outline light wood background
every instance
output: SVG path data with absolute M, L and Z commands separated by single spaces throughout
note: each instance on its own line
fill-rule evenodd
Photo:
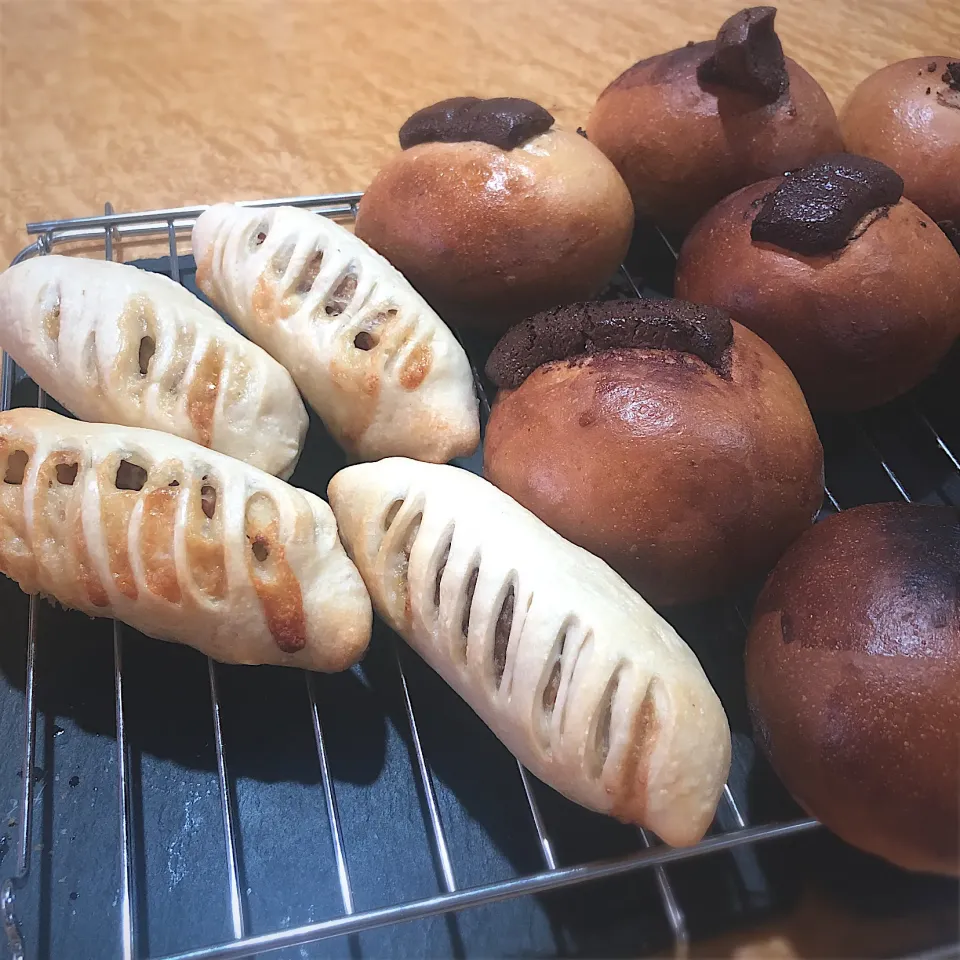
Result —
M 634 60 L 714 34 L 721 21 L 740 7 L 732 0 L 175 0 L 0 0 L 0 261 L 7 261 L 29 241 L 22 226 L 29 220 L 98 213 L 107 199 L 123 210 L 364 188 L 384 159 L 397 149 L 396 129 L 413 110 L 443 97 L 466 94 L 525 96 L 542 103 L 569 129 L 583 122 L 599 91 Z M 960 3 L 956 0 L 781 0 L 776 24 L 787 52 L 819 78 L 838 109 L 862 77 L 887 62 L 920 55 L 960 55 Z M 793 915 L 759 930 L 697 947 L 697 956 L 804 957 L 889 955 L 916 945 L 916 932 L 898 918 L 865 924 L 811 894 Z
M 29 220 L 97 213 L 108 199 L 120 210 L 363 188 L 396 145 L 396 129 L 411 111 L 437 99 L 460 94 L 527 96 L 545 105 L 564 126 L 581 124 L 599 91 L 624 68 L 641 57 L 714 34 L 721 21 L 740 6 L 732 0 L 259 0 L 0 0 L 0 140 L 3 207 L 0 216 L 0 258 L 7 260 L 27 242 L 22 226 Z M 776 23 L 787 52 L 819 78 L 838 108 L 859 80 L 888 61 L 924 54 L 960 54 L 960 4 L 955 0 L 782 0 Z

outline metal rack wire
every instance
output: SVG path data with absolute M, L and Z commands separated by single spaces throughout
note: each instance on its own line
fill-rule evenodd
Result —
M 645 830 L 638 833 L 643 848 L 626 856 L 567 865 L 559 863 L 527 770 L 518 764 L 519 775 L 543 865 L 537 872 L 478 886 L 460 887 L 439 810 L 429 758 L 421 740 L 416 713 L 399 649 L 394 648 L 405 716 L 413 748 L 413 771 L 423 802 L 426 828 L 443 891 L 436 895 L 357 912 L 338 807 L 313 676 L 304 674 L 324 802 L 332 840 L 331 870 L 337 874 L 343 914 L 328 920 L 251 936 L 244 910 L 237 846 L 237 810 L 224 750 L 217 663 L 207 662 L 219 796 L 226 861 L 221 865 L 228 896 L 232 940 L 156 959 L 161 960 L 226 960 L 254 955 L 523 896 L 556 890 L 651 868 L 677 956 L 685 955 L 689 941 L 687 922 L 666 868 L 671 864 L 799 834 L 820 826 L 809 817 L 778 823 L 750 824 L 728 784 L 723 791 L 719 820 L 711 834 L 694 848 L 668 849 Z M 108 203 L 102 216 L 27 224 L 27 231 L 38 238 L 18 254 L 13 263 L 77 241 L 102 241 L 105 258 L 113 260 L 115 243 L 125 239 L 166 240 L 171 277 L 180 281 L 178 236 L 188 231 L 205 206 L 116 214 Z M 35 784 L 33 775 L 37 733 L 36 674 L 39 598 L 29 597 L 22 754 L 23 762 L 16 872 L 0 889 L 0 907 L 12 957 L 21 960 L 28 954 L 17 922 L 16 897 L 30 877 Z M 117 793 L 120 845 L 120 915 L 123 960 L 138 959 L 136 850 L 124 684 L 124 627 L 113 622 L 113 658 L 116 729 Z M 360 194 L 348 193 L 255 201 L 250 206 L 294 205 L 336 218 L 354 217 Z M 5 356 L 0 396 L 3 411 L 11 406 L 15 367 Z M 925 416 L 922 421 L 940 450 L 960 474 L 960 461 Z M 881 466 L 904 499 L 910 499 L 907 489 L 874 445 Z M 634 296 L 641 293 L 627 270 L 622 271 Z M 842 506 L 828 489 L 825 500 L 834 511 Z M 44 405 L 46 397 L 38 390 L 37 404 Z M 874 441 L 858 426 L 869 444 Z

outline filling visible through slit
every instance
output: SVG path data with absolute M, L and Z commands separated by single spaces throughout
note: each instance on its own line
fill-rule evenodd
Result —
M 466 661 L 467 645 L 472 605 L 479 574 L 480 559 L 476 558 L 473 562 L 468 578 L 461 614 L 459 654 L 462 661 Z
M 508 650 L 508 645 L 513 621 L 515 602 L 515 587 L 512 581 L 504 598 L 496 621 L 493 650 L 493 663 L 495 686 L 499 690 L 505 668 Z
M 549 743 L 549 733 L 563 674 L 563 659 L 566 642 L 570 627 L 569 623 L 565 622 L 558 632 L 549 661 L 549 673 L 543 689 L 541 700 L 540 727 L 542 740 L 545 744 Z
M 322 266 L 323 256 L 323 251 L 318 250 L 307 260 L 303 268 L 299 277 L 294 291 L 299 294 L 306 294 L 310 292 Z
M 140 375 L 145 377 L 149 371 L 149 366 L 155 352 L 156 346 L 154 338 L 149 336 L 145 336 L 140 339 L 138 358 Z
M 600 777 L 609 754 L 613 704 L 624 665 L 622 662 L 617 664 L 608 681 L 598 707 L 598 714 L 593 741 L 593 748 L 588 755 L 588 759 L 590 776 L 595 779 Z
M 342 277 L 333 290 L 325 306 L 325 311 L 328 316 L 338 316 L 344 312 L 356 292 L 358 281 L 357 275 L 351 270 Z
M 392 502 L 385 514 L 383 521 L 383 527 L 384 533 L 388 531 L 402 508 L 405 500 L 399 499 Z
M 43 325 L 46 333 L 49 338 L 54 341 L 58 341 L 60 334 L 60 324 L 61 302 L 58 294 L 56 301 L 44 315 L 43 320 Z
M 266 538 L 257 535 L 252 542 L 251 549 L 256 560 L 261 563 L 265 562 L 269 558 L 270 552 L 269 545 Z
M 265 221 L 259 224 L 257 233 L 251 236 L 251 247 L 258 247 L 262 245 L 267 238 L 268 226 Z
M 62 485 L 73 485 L 78 474 L 79 464 L 75 462 L 73 463 L 65 463 L 57 464 L 55 469 L 57 482 Z
M 353 343 L 356 348 L 363 351 L 368 351 L 372 349 L 376 346 L 378 341 L 374 337 L 374 335 L 367 331 L 361 331 L 356 334 Z
M 451 531 L 447 538 L 446 544 L 441 554 L 436 573 L 435 580 L 434 600 L 433 603 L 435 610 L 439 610 L 441 595 L 441 588 L 442 580 L 450 554 L 453 536 L 453 531 Z
M 415 541 L 420 529 L 423 515 L 420 511 L 410 520 L 405 533 L 400 540 L 396 571 L 398 599 L 402 598 L 404 615 L 408 620 L 411 614 L 409 588 L 409 562 Z
M 146 470 L 141 466 L 124 459 L 119 463 L 115 479 L 116 489 L 138 491 L 143 489 L 148 475 Z
M 13 485 L 22 485 L 26 469 L 29 459 L 28 455 L 24 450 L 16 449 L 8 456 L 7 466 L 4 478 L 5 483 Z
M 207 484 L 201 486 L 200 495 L 200 503 L 203 514 L 209 519 L 213 519 L 215 513 L 217 501 L 217 493 L 215 488 Z

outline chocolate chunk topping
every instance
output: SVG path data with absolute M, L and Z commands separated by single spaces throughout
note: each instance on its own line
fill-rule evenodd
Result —
M 451 142 L 482 141 L 508 150 L 551 128 L 555 120 L 547 110 L 530 100 L 507 97 L 482 100 L 474 97 L 460 97 L 441 101 L 416 112 L 403 124 L 399 132 L 400 145 L 404 150 L 424 142 Z
M 938 222 L 938 226 L 948 238 L 959 254 L 960 252 L 960 223 L 952 220 L 944 220 Z
M 937 61 L 930 61 L 927 66 L 927 71 L 932 73 L 936 71 L 937 67 Z
M 955 90 L 960 91 L 960 61 L 948 63 L 945 71 L 941 77 L 942 81 Z
M 725 376 L 729 365 L 727 352 L 734 333 L 729 316 L 719 309 L 672 299 L 629 300 L 576 303 L 540 313 L 510 329 L 498 342 L 486 364 L 486 375 L 500 388 L 517 388 L 536 368 L 549 362 L 621 348 L 639 348 L 671 350 L 695 355 Z
M 753 241 L 768 242 L 797 253 L 814 255 L 841 249 L 846 245 L 855 226 L 868 212 L 898 203 L 903 193 L 903 180 L 895 171 L 879 161 L 858 155 L 842 153 L 820 158 L 786 179 L 766 197 L 750 229 Z
M 771 103 L 780 98 L 790 85 L 782 47 L 774 28 L 776 8 L 767 6 L 745 8 L 726 21 L 719 30 L 713 54 L 698 67 L 697 74 L 699 82 L 726 86 L 755 95 L 764 103 Z

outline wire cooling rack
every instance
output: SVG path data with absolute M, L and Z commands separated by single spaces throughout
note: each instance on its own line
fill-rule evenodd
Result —
M 377 878 L 359 876 L 351 857 L 328 748 L 329 727 L 313 675 L 305 674 L 301 692 L 312 732 L 330 843 L 322 869 L 335 879 L 339 902 L 328 918 L 294 925 L 282 922 L 267 931 L 254 932 L 249 905 L 254 894 L 244 870 L 237 779 L 228 763 L 220 683 L 223 666 L 205 661 L 220 823 L 203 822 L 202 828 L 222 834 L 223 860 L 182 863 L 183 871 L 205 876 L 226 904 L 226 939 L 175 951 L 153 950 L 144 934 L 150 848 L 143 806 L 146 787 L 141 763 L 131 757 L 130 710 L 125 659 L 134 630 L 113 622 L 113 707 L 115 746 L 115 810 L 118 847 L 115 914 L 120 929 L 91 954 L 89 944 L 70 956 L 107 956 L 116 948 L 123 960 L 152 956 L 161 960 L 224 960 L 298 948 L 336 938 L 348 938 L 350 957 L 363 955 L 354 936 L 380 928 L 648 871 L 674 955 L 685 955 L 690 948 L 689 911 L 671 878 L 670 866 L 690 860 L 702 864 L 718 855 L 815 831 L 819 825 L 786 803 L 787 818 L 752 817 L 745 780 L 725 786 L 715 823 L 702 843 L 687 849 L 668 849 L 647 831 L 636 831 L 633 848 L 612 856 L 563 858 L 557 848 L 570 848 L 542 810 L 545 800 L 556 810 L 557 798 L 517 764 L 514 773 L 525 814 L 511 821 L 527 830 L 537 855 L 506 879 L 463 884 L 464 866 L 457 861 L 438 797 L 437 757 L 425 742 L 424 703 L 411 691 L 410 672 L 422 669 L 391 635 L 384 642 L 400 690 L 398 720 L 409 748 L 409 768 L 420 802 L 422 834 L 429 844 L 438 891 L 361 908 L 356 893 L 358 886 L 377 886 Z M 823 515 L 869 500 L 896 499 L 960 503 L 960 422 L 944 413 L 958 397 L 949 372 L 913 395 L 876 414 L 818 424 L 827 450 L 827 479 Z M 34 844 L 35 807 L 52 771 L 37 768 L 38 664 L 46 636 L 41 637 L 41 599 L 29 597 L 26 618 L 21 781 L 16 824 L 16 866 L 0 891 L 3 921 L 12 957 L 55 956 L 49 927 L 58 921 L 54 910 L 41 908 L 35 926 L 39 943 L 36 950 L 26 937 L 19 902 L 36 878 L 36 862 L 51 853 Z M 37 237 L 13 262 L 81 243 L 100 245 L 107 260 L 124 241 L 162 241 L 168 245 L 164 259 L 140 264 L 184 282 L 193 265 L 179 254 L 178 240 L 206 207 L 195 207 L 116 214 L 108 203 L 102 216 L 27 224 L 28 233 Z M 255 201 L 250 206 L 294 205 L 346 221 L 354 218 L 360 194 L 348 193 Z M 2 409 L 9 409 L 25 386 L 10 358 L 3 357 Z M 641 283 L 624 267 L 610 295 L 641 296 Z M 749 598 L 737 597 L 727 603 L 742 635 L 749 612 Z M 960 944 L 936 943 L 928 958 L 960 956 Z M 466 341 L 475 371 L 482 370 L 484 345 Z M 482 375 L 476 374 L 485 419 L 490 408 Z M 91 875 L 111 868 L 112 857 L 88 864 Z M 20 403 L 51 404 L 40 390 Z M 453 935 L 451 953 L 469 953 Z M 178 649 L 165 644 L 161 655 L 180 656 Z M 287 877 L 292 890 L 297 876 Z M 60 728 L 54 725 L 48 744 Z

